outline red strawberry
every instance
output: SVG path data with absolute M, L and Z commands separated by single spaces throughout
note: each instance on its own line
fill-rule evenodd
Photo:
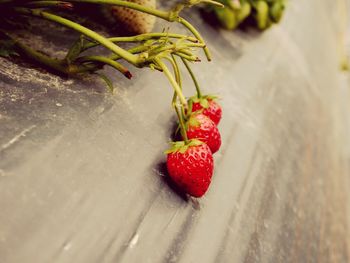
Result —
M 184 191 L 190 195 L 196 197 L 200 197 L 204 195 L 210 184 L 214 166 L 212 153 L 208 146 L 204 143 L 198 140 L 190 140 L 187 144 L 183 141 L 175 142 L 170 150 L 166 152 L 167 154 L 167 167 L 169 175 L 176 184 Z
M 221 145 L 221 136 L 217 127 L 213 121 L 206 116 L 201 113 L 197 112 L 191 115 L 187 123 L 187 135 L 189 139 L 198 139 L 202 141 L 207 144 L 213 153 L 217 152 Z
M 205 115 L 211 119 L 216 125 L 218 125 L 221 119 L 222 115 L 222 109 L 220 105 L 215 101 L 215 97 L 208 95 L 210 96 L 205 96 L 200 98 L 196 97 L 193 97 L 189 99 L 190 103 L 192 103 L 192 112 L 201 111 L 201 113 Z

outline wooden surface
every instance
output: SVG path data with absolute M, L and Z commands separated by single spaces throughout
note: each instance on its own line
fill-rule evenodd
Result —
M 220 94 L 225 115 L 220 126 L 223 142 L 221 150 L 215 157 L 215 175 L 209 191 L 203 199 L 195 200 L 180 195 L 168 185 L 164 168 L 164 154 L 174 123 L 174 115 L 169 105 L 172 94 L 168 83 L 163 75 L 145 70 L 135 70 L 132 82 L 115 75 L 117 94 L 112 96 L 98 80 L 67 80 L 0 59 L 0 263 L 46 262 L 73 263 L 109 262 L 349 262 L 349 139 L 349 81 L 347 75 L 339 71 L 339 34 L 342 30 L 337 16 L 338 0 L 331 5 L 328 0 L 292 0 L 281 25 L 262 33 L 251 30 L 234 32 L 220 31 L 204 23 L 198 14 L 191 14 L 191 21 L 198 26 L 213 53 L 214 61 L 194 66 L 204 89 Z M 192 92 L 189 79 L 186 79 L 188 94 Z

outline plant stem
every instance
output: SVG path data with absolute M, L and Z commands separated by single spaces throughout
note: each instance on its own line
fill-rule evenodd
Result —
M 133 53 L 131 54 L 135 54 L 143 52 L 147 50 L 148 48 L 143 45 L 139 45 L 139 46 L 134 47 L 128 50 L 128 52 Z M 120 56 L 116 54 L 111 54 L 113 55 L 109 56 L 109 59 L 113 60 L 117 60 L 122 58 Z
M 126 37 L 117 37 L 109 38 L 107 39 L 114 43 L 123 42 L 139 42 L 146 41 L 152 39 L 157 39 L 165 37 L 182 39 L 187 40 L 194 43 L 196 43 L 199 41 L 195 38 L 179 34 L 167 33 L 148 33 L 146 34 L 142 34 L 134 36 Z M 91 42 L 86 44 L 83 48 L 83 50 L 85 50 L 96 46 L 100 44 Z
M 185 59 L 181 58 L 191 77 L 194 83 L 197 93 L 197 97 L 200 98 L 202 97 L 202 94 L 198 83 L 195 76 L 188 63 Z
M 121 6 L 129 8 L 156 16 L 169 21 L 171 19 L 170 14 L 170 12 L 163 11 L 149 7 L 131 2 L 130 2 L 123 0 L 69 0 L 69 2 L 87 3 L 96 4 L 106 5 L 107 4 L 112 5 Z
M 179 52 L 175 52 L 174 54 L 184 59 L 189 61 L 200 62 L 200 59 L 198 57 L 194 56 L 190 56 L 180 51 Z
M 179 98 L 181 103 L 185 106 L 187 107 L 187 102 L 181 90 L 181 89 L 178 84 L 173 77 L 170 72 L 166 65 L 157 57 L 155 58 L 154 59 L 155 63 L 159 65 L 162 69 L 164 73 L 170 82 L 172 86 L 177 94 Z
M 177 62 L 176 58 L 172 53 L 171 56 L 172 59 L 171 59 L 174 69 L 177 73 L 176 72 L 177 76 L 177 79 L 176 79 L 179 85 L 181 90 L 182 90 L 182 79 L 181 74 L 178 63 Z
M 63 1 L 33 1 L 25 3 L 25 4 L 32 7 L 57 7 L 67 9 L 72 9 L 73 7 L 73 5 L 71 3 Z
M 83 57 L 79 57 L 77 60 L 77 61 L 82 62 L 86 62 L 93 61 L 100 62 L 104 64 L 106 64 L 114 68 L 119 71 L 126 77 L 129 79 L 131 79 L 132 75 L 129 70 L 119 63 L 115 61 L 105 57 L 99 56 L 85 56 Z
M 151 49 L 150 51 L 150 55 L 158 55 L 158 54 L 168 50 L 170 50 L 173 52 L 182 51 L 180 50 L 188 49 L 192 47 L 203 47 L 203 44 L 199 43 L 195 43 L 179 44 L 173 43 L 175 44 L 165 45 L 160 45 L 160 47 L 156 47 Z M 152 54 L 153 53 L 155 54 Z
M 183 138 L 186 144 L 188 143 L 188 139 L 185 125 L 182 115 L 179 110 L 177 106 L 175 105 L 174 107 L 179 121 L 180 127 L 180 131 Z
M 189 29 L 192 33 L 201 43 L 205 44 L 204 40 L 199 33 L 188 21 L 181 17 L 179 17 L 178 22 L 179 22 Z M 209 61 L 211 61 L 211 55 L 209 49 L 205 46 L 204 45 L 203 49 L 208 60 Z
M 73 29 L 95 40 L 101 44 L 115 53 L 119 55 L 127 61 L 136 66 L 138 66 L 139 60 L 138 62 L 138 57 L 130 53 L 116 45 L 106 38 L 91 30 L 79 24 L 59 16 L 46 12 L 37 9 L 19 8 L 15 8 L 16 12 L 27 15 L 31 15 L 43 18 L 61 24 L 65 26 Z
M 126 1 L 118 0 L 69 0 L 69 2 L 91 3 L 98 4 L 107 4 L 126 7 L 146 13 L 150 14 L 168 21 L 172 22 L 176 21 L 184 25 L 201 43 L 205 43 L 199 32 L 186 20 L 178 15 L 178 12 L 170 11 L 163 11 L 156 9 L 152 8 Z M 211 57 L 209 49 L 206 46 L 203 48 L 208 61 L 211 61 Z
M 17 40 L 13 38 L 9 35 L 3 32 L 3 33 L 7 38 L 13 42 L 14 48 L 15 48 L 17 52 L 31 60 L 35 61 L 40 64 L 48 67 L 56 71 L 64 74 L 68 74 L 69 73 L 67 69 L 67 67 L 63 60 L 52 58 L 33 49 L 26 45 L 21 43 Z

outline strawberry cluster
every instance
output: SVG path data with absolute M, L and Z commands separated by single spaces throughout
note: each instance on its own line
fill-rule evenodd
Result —
M 217 0 L 221 3 L 224 4 L 225 8 L 220 8 L 213 6 L 210 7 L 210 10 L 212 10 L 221 26 L 227 29 L 231 30 L 236 28 L 245 23 L 249 23 L 253 22 L 259 30 L 264 30 L 270 27 L 273 23 L 277 23 L 281 20 L 286 4 L 287 0 Z
M 166 152 L 167 156 L 167 167 L 169 175 L 176 184 L 186 193 L 194 197 L 200 197 L 204 195 L 208 189 L 210 184 L 214 169 L 214 165 L 213 154 L 217 152 L 221 145 L 221 136 L 217 126 L 221 120 L 222 114 L 222 108 L 216 101 L 216 97 L 211 95 L 202 95 L 197 82 L 188 64 L 184 62 L 187 69 L 188 69 L 196 87 L 197 95 L 188 99 L 186 105 L 176 106 L 176 96 L 174 96 L 173 106 L 174 106 L 179 119 L 179 126 L 181 133 L 181 140 L 172 143 L 172 147 Z
M 113 85 L 109 77 L 99 71 L 105 66 L 109 66 L 118 71 L 128 78 L 132 78 L 132 74 L 123 61 L 136 68 L 147 68 L 161 72 L 166 76 L 174 91 L 172 104 L 177 114 L 182 138 L 167 152 L 168 157 L 167 164 L 170 177 L 186 192 L 191 195 L 197 197 L 204 195 L 208 188 L 213 174 L 213 154 L 219 150 L 221 143 L 221 137 L 217 127 L 221 117 L 221 107 L 215 101 L 216 97 L 207 95 L 203 96 L 193 73 L 189 66 L 189 62 L 200 62 L 199 58 L 194 52 L 197 48 L 202 48 L 209 62 L 211 60 L 209 50 L 200 34 L 193 25 L 179 14 L 182 10 L 201 3 L 222 7 L 225 6 L 213 0 L 187 0 L 177 1 L 173 8 L 167 11 L 157 9 L 155 0 L 112 0 L 108 1 L 92 0 L 36 1 L 0 0 L 0 56 L 9 58 L 17 56 L 29 59 L 46 68 L 58 74 L 66 76 L 90 74 L 95 74 L 105 81 L 108 87 L 113 91 Z M 15 32 L 17 22 L 29 24 L 32 18 L 39 18 L 73 30 L 80 34 L 79 38 L 75 41 L 62 57 L 58 58 L 43 53 L 23 43 L 20 38 Z M 125 29 L 138 35 L 112 37 L 106 37 L 77 22 L 73 21 L 74 17 L 65 14 L 72 12 L 85 5 L 94 8 L 98 6 L 107 14 L 111 15 L 124 25 Z M 149 32 L 152 28 L 156 17 L 183 25 L 194 36 L 190 36 L 165 31 L 159 32 Z M 182 86 L 180 72 L 177 59 L 181 60 L 191 76 L 197 91 L 196 96 L 186 99 L 182 92 Z M 173 75 L 165 62 L 169 62 L 174 71 Z M 111 54 L 100 53 L 101 47 Z

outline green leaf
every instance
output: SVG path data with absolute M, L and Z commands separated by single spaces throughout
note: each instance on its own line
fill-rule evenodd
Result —
M 113 93 L 114 89 L 112 81 L 105 75 L 104 74 L 95 72 L 94 74 L 95 74 L 101 78 L 106 84 L 108 88 L 110 91 L 111 92 Z
M 69 63 L 73 62 L 80 54 L 82 52 L 84 44 L 84 37 L 82 34 L 73 44 L 69 50 L 65 58 L 65 60 Z

